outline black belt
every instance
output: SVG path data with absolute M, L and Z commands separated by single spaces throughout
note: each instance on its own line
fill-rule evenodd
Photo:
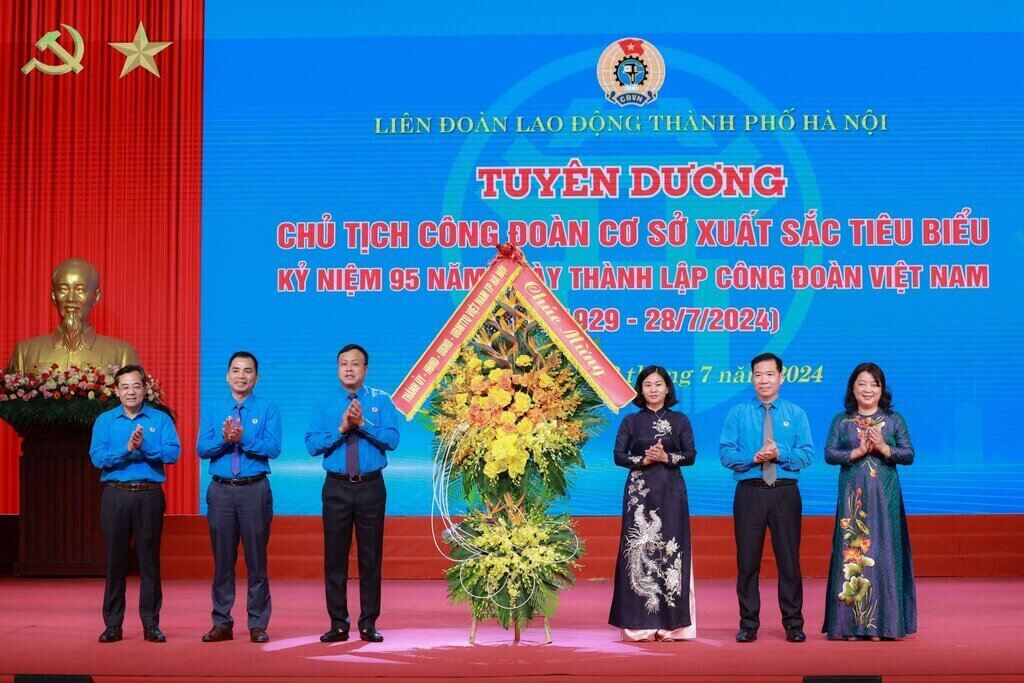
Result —
M 141 481 L 119 482 L 121 481 L 106 481 L 105 485 L 124 490 L 133 491 L 147 491 L 161 488 L 161 484 L 157 482 Z
M 255 476 L 240 478 L 226 478 L 215 475 L 212 476 L 212 480 L 216 483 L 231 486 L 245 486 L 253 484 L 266 479 L 267 475 L 266 473 L 261 473 Z
M 767 489 L 776 488 L 786 486 L 795 485 L 799 482 L 795 479 L 785 478 L 776 479 L 774 483 L 770 484 L 759 478 L 754 478 L 750 479 L 742 480 L 738 484 Z
M 382 477 L 381 470 L 363 474 L 353 475 L 344 474 L 332 472 L 327 472 L 327 477 L 341 481 L 352 483 L 357 483 L 375 480 Z

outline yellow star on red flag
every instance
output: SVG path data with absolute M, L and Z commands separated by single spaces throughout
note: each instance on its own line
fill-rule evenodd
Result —
M 635 55 L 639 56 L 643 54 L 644 51 L 643 46 L 643 40 L 630 38 L 619 41 L 620 47 L 625 55 Z
M 133 43 L 109 43 L 109 45 L 128 57 L 119 76 L 123 77 L 136 68 L 140 66 L 160 78 L 160 76 L 154 57 L 158 53 L 170 46 L 173 42 L 149 42 L 144 25 L 140 21 Z

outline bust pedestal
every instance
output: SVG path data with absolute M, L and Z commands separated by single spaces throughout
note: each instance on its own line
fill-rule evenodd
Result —
M 93 466 L 89 457 L 91 427 L 62 425 L 35 425 L 18 430 L 22 443 L 20 471 L 19 554 L 14 573 L 19 576 L 104 576 L 106 564 L 103 539 L 100 527 L 100 501 L 103 488 L 99 481 L 99 472 Z

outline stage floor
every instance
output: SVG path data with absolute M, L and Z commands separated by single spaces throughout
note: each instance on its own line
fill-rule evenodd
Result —
M 1020 620 L 1024 610 L 1024 579 L 919 579 L 919 633 L 899 642 L 829 642 L 819 632 L 823 613 L 824 581 L 805 581 L 806 644 L 785 643 L 772 581 L 762 581 L 763 624 L 756 644 L 735 644 L 736 601 L 731 580 L 697 580 L 698 640 L 691 642 L 632 644 L 619 642 L 617 630 L 605 625 L 612 588 L 610 582 L 585 582 L 563 595 L 557 615 L 552 620 L 554 644 L 543 644 L 544 631 L 540 624 L 525 631 L 521 645 L 511 645 L 512 635 L 493 624 L 480 625 L 475 646 L 467 643 L 469 619 L 465 606 L 449 606 L 440 581 L 389 581 L 384 584 L 383 614 L 377 625 L 386 638 L 380 645 L 355 641 L 331 645 L 321 644 L 318 637 L 328 626 L 320 580 L 284 580 L 272 582 L 274 614 L 268 630 L 272 641 L 262 646 L 251 643 L 244 627 L 244 583 L 237 586 L 243 607 L 236 606 L 236 641 L 204 645 L 199 638 L 209 627 L 209 584 L 202 581 L 165 581 L 162 626 L 169 639 L 164 645 L 143 642 L 137 612 L 138 579 L 130 581 L 124 642 L 100 645 L 102 580 L 87 579 L 0 579 L 0 678 L 10 681 L 14 673 L 92 674 L 97 681 L 147 677 L 147 681 L 202 679 L 276 681 L 338 676 L 350 680 L 396 677 L 423 680 L 456 678 L 538 680 L 553 676 L 611 680 L 800 681 L 804 675 L 884 675 L 886 681 L 1024 681 Z M 358 604 L 356 581 L 350 581 L 350 604 Z

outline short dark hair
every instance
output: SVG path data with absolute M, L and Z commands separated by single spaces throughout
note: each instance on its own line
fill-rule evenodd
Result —
M 115 385 L 118 385 L 120 377 L 135 372 L 139 373 L 142 380 L 143 385 L 147 387 L 148 383 L 146 374 L 143 368 L 139 365 L 135 364 L 131 364 L 122 367 L 114 373 Z
M 881 390 L 881 395 L 879 399 L 879 409 L 885 412 L 890 412 L 892 407 L 892 394 L 886 383 L 884 372 L 877 364 L 870 362 L 864 362 L 855 367 L 849 378 L 844 399 L 844 407 L 848 413 L 855 413 L 858 409 L 858 403 L 854 394 L 854 388 L 857 378 L 861 373 L 866 372 L 870 374 L 878 384 Z
M 245 351 L 237 351 L 232 354 L 229 360 L 229 370 L 234 360 L 238 358 L 246 358 L 252 360 L 256 374 L 258 375 L 259 362 L 255 356 L 251 352 Z
M 658 374 L 664 381 L 667 387 L 667 391 L 663 407 L 668 408 L 677 404 L 677 400 L 673 383 L 666 369 L 660 366 L 652 365 L 643 368 L 637 377 L 634 387 L 637 395 L 632 402 L 640 408 L 645 408 L 647 404 L 643 395 L 642 386 L 645 379 L 653 374 Z
M 758 355 L 753 358 L 750 363 L 751 371 L 753 371 L 754 367 L 759 363 L 770 360 L 774 361 L 777 369 L 780 374 L 783 370 L 783 362 L 780 357 L 770 352 L 766 352 Z
M 348 344 L 342 348 L 338 353 L 337 358 L 339 358 L 344 353 L 354 350 L 361 352 L 364 357 L 364 363 L 368 366 L 369 362 L 369 358 L 368 353 L 363 347 L 357 344 Z

